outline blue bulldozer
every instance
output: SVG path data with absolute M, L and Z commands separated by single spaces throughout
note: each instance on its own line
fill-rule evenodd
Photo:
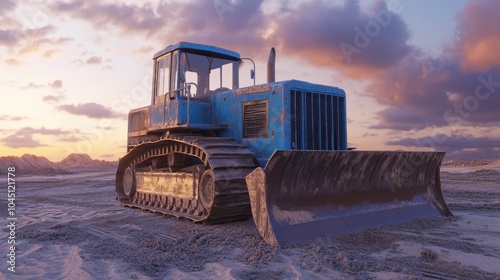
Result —
M 208 224 L 244 220 L 252 216 L 258 230 L 266 242 L 277 245 L 288 242 L 303 242 L 320 236 L 341 234 L 386 224 L 397 223 L 417 218 L 441 215 L 452 215 L 442 196 L 439 171 L 444 152 L 362 151 L 349 149 L 347 144 L 346 95 L 341 88 L 293 80 L 275 82 L 274 74 L 275 50 L 271 49 L 268 64 L 268 83 L 239 88 L 239 70 L 242 59 L 238 53 L 217 47 L 180 41 L 156 53 L 153 58 L 154 66 L 151 105 L 129 111 L 127 153 L 120 159 L 116 175 L 116 197 L 122 205 L 144 209 Z

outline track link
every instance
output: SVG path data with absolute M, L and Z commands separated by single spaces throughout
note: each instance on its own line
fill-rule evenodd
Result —
M 116 177 L 116 196 L 122 205 L 139 208 L 151 211 L 189 219 L 197 222 L 216 223 L 248 219 L 251 215 L 250 205 L 245 177 L 257 167 L 257 161 L 253 153 L 247 148 L 234 142 L 232 138 L 205 137 L 198 136 L 184 136 L 180 137 L 168 137 L 155 141 L 142 143 L 136 146 L 119 161 Z M 213 202 L 207 207 L 201 200 L 199 195 L 197 199 L 189 199 L 159 194 L 144 193 L 139 190 L 129 196 L 124 193 L 124 173 L 127 168 L 142 168 L 150 166 L 153 160 L 163 160 L 171 153 L 188 155 L 199 159 L 203 164 L 205 169 L 213 172 L 213 183 L 214 187 Z M 200 182 L 195 190 L 200 193 Z

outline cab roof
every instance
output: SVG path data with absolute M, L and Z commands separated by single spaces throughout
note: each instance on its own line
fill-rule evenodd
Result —
M 174 45 L 170 45 L 162 50 L 158 52 L 154 55 L 153 59 L 173 51 L 178 50 L 185 50 L 189 52 L 192 52 L 205 55 L 214 55 L 218 57 L 234 60 L 240 60 L 240 54 L 236 52 L 221 48 L 213 46 L 201 44 L 192 43 L 188 42 L 180 42 Z

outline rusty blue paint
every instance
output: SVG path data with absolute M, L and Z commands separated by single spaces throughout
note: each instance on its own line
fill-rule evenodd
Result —
M 307 82 L 296 80 L 276 82 L 265 85 L 259 85 L 242 89 L 233 90 L 219 93 L 212 97 L 214 109 L 214 114 L 213 119 L 216 124 L 224 124 L 229 128 L 220 132 L 220 136 L 234 138 L 236 142 L 241 143 L 248 147 L 254 152 L 261 166 L 265 166 L 269 158 L 275 150 L 299 150 L 302 148 L 292 147 L 292 118 L 300 118 L 301 126 L 305 126 L 306 118 L 303 116 L 296 116 L 290 111 L 291 105 L 290 94 L 292 90 L 298 90 L 304 92 L 308 92 L 314 95 L 332 96 L 345 98 L 345 92 L 340 88 L 322 85 L 312 84 Z M 247 102 L 260 101 L 265 99 L 268 103 L 267 132 L 268 137 L 262 138 L 243 138 L 243 113 L 242 106 Z M 338 141 L 343 143 L 335 147 L 322 149 L 323 150 L 347 150 L 347 144 L 345 106 L 345 101 L 342 109 L 337 112 L 331 112 L 331 114 L 343 114 L 337 118 L 342 121 L 333 129 L 341 132 Z M 319 131 L 312 129 L 313 133 L 320 133 Z M 314 148 L 314 150 L 320 150 L 320 148 Z
M 148 107 L 149 126 L 148 130 L 155 133 L 179 130 L 201 131 L 209 130 L 218 136 L 233 138 L 235 142 L 245 145 L 254 153 L 261 166 L 265 166 L 269 158 L 275 150 L 347 150 L 345 91 L 339 88 L 330 86 L 314 84 L 297 80 L 288 80 L 243 88 L 227 89 L 212 91 L 195 98 L 186 93 L 185 89 L 178 89 L 174 92 L 153 99 L 154 104 Z M 202 55 L 239 59 L 239 54 L 219 48 L 205 45 L 181 42 L 170 46 L 157 53 L 155 57 L 174 51 L 183 52 L 195 52 Z M 256 106 L 265 106 L 266 113 L 249 111 L 252 115 L 244 114 L 244 108 L 253 108 L 252 104 Z M 245 123 L 250 127 L 245 129 Z

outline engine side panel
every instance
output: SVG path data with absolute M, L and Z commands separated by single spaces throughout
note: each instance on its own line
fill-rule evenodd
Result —
M 235 90 L 220 93 L 214 96 L 214 119 L 217 124 L 229 127 L 220 133 L 220 136 L 233 138 L 237 142 L 249 147 L 250 150 L 255 153 L 260 165 L 264 164 L 275 149 L 286 146 L 286 141 L 284 141 L 288 136 L 285 128 L 286 112 L 283 107 L 285 95 L 283 93 L 283 88 L 281 84 L 272 84 L 268 85 L 251 87 L 234 91 Z M 262 109 L 264 109 L 264 115 L 262 115 Z
M 293 80 L 254 86 L 220 93 L 214 96 L 214 120 L 217 125 L 228 127 L 219 136 L 234 138 L 236 142 L 241 143 L 246 146 L 255 153 L 260 165 L 264 167 L 268 159 L 276 149 L 287 150 L 347 150 L 345 106 L 345 94 L 343 90 L 335 87 L 319 85 Z

